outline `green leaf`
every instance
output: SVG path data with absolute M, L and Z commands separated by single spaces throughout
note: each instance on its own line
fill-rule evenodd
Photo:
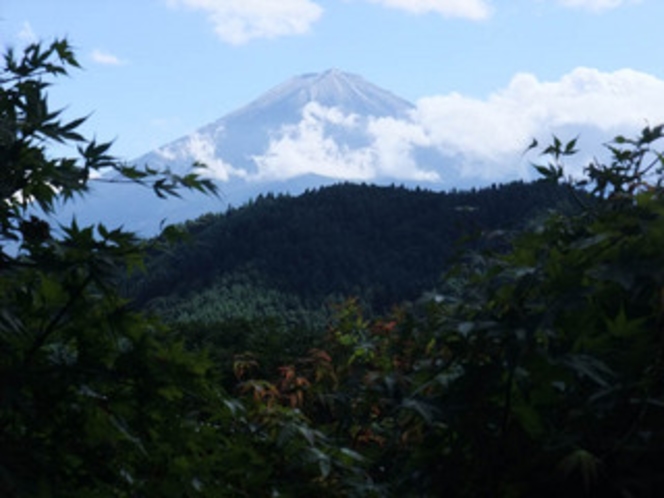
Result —
M 609 333 L 613 336 L 621 338 L 625 338 L 636 337 L 645 332 L 644 326 L 647 322 L 647 317 L 642 316 L 635 319 L 630 319 L 626 314 L 624 306 L 621 306 L 619 313 L 612 319 L 606 318 L 605 322 Z

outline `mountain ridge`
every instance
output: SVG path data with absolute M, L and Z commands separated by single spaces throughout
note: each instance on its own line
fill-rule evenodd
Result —
M 299 196 L 271 195 L 262 196 L 242 207 L 188 221 L 183 226 L 189 235 L 186 242 L 149 261 L 147 275 L 133 291 L 138 303 L 145 305 L 159 302 L 163 312 L 174 315 L 170 301 L 191 301 L 223 279 L 250 272 L 262 286 L 318 306 L 330 296 L 362 296 L 375 308 L 386 309 L 405 300 L 412 300 L 436 287 L 444 273 L 461 251 L 504 243 L 504 231 L 520 229 L 538 215 L 552 208 L 567 209 L 572 205 L 570 189 L 548 182 L 513 182 L 478 190 L 448 193 L 402 187 L 344 183 L 307 191 Z M 483 232 L 495 235 L 484 239 L 475 236 Z

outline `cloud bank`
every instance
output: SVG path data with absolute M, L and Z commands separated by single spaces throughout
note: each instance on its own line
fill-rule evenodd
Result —
M 648 120 L 655 122 L 664 121 L 664 82 L 650 75 L 629 69 L 607 73 L 581 66 L 554 82 L 539 81 L 533 74 L 523 73 L 515 75 L 507 87 L 494 93 L 484 100 L 468 98 L 458 94 L 430 97 L 419 100 L 413 117 L 439 149 L 461 153 L 479 160 L 487 160 L 515 153 L 534 136 L 547 135 L 557 130 L 590 127 L 607 134 L 624 129 L 633 130 L 645 125 Z
M 462 178 L 497 181 L 527 176 L 530 168 L 521 155 L 534 137 L 545 143 L 554 134 L 565 140 L 578 135 L 609 140 L 618 134 L 633 134 L 648 124 L 664 123 L 664 81 L 647 74 L 628 69 L 607 73 L 581 66 L 556 81 L 541 81 L 531 74 L 521 73 L 514 76 L 507 86 L 483 99 L 471 98 L 458 93 L 427 97 L 419 100 L 409 119 L 379 118 L 362 118 L 314 103 L 305 106 L 300 123 L 285 126 L 273 136 L 265 153 L 254 158 L 260 179 L 285 179 L 310 172 L 338 179 L 370 180 L 380 177 L 436 183 L 451 176 L 442 166 L 437 170 L 424 168 L 418 160 L 418 150 L 436 151 L 443 159 L 437 165 L 454 164 L 454 174 Z M 353 146 L 339 138 L 339 129 L 363 133 L 367 140 L 359 146 Z
M 415 145 L 428 145 L 428 140 L 418 126 L 408 122 L 383 118 L 360 119 L 357 115 L 342 113 L 339 109 L 326 107 L 312 101 L 303 108 L 301 121 L 294 125 L 286 125 L 271 139 L 266 153 L 252 157 L 259 171 L 252 179 L 261 180 L 282 180 L 305 174 L 315 174 L 336 179 L 369 181 L 378 177 L 387 177 L 411 180 L 434 181 L 439 179 L 437 172 L 421 170 L 411 154 Z M 344 132 L 353 132 L 357 135 L 365 135 L 367 144 L 354 146 L 339 138 Z

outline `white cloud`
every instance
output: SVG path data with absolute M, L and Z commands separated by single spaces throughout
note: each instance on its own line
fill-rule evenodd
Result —
M 253 158 L 258 168 L 257 179 L 285 179 L 304 174 L 312 173 L 331 178 L 353 180 L 372 180 L 379 176 L 386 176 L 397 179 L 431 181 L 438 180 L 437 173 L 421 170 L 410 155 L 414 145 L 427 145 L 427 139 L 421 128 L 407 122 L 385 118 L 372 118 L 366 123 L 361 123 L 357 115 L 347 115 L 335 108 L 324 107 L 314 101 L 304 106 L 301 122 L 283 127 L 278 137 L 272 139 L 265 154 Z M 345 144 L 333 130 L 365 132 L 367 137 L 367 145 L 353 146 Z
M 664 121 L 664 82 L 650 75 L 627 69 L 609 73 L 587 68 L 578 68 L 555 82 L 542 82 L 529 73 L 517 74 L 506 88 L 495 93 L 485 100 L 473 99 L 456 94 L 422 99 L 418 103 L 414 118 L 424 129 L 437 146 L 481 158 L 487 158 L 516 151 L 532 137 L 546 131 L 572 126 L 590 126 L 606 132 L 643 126 L 647 120 Z
M 102 50 L 96 49 L 92 51 L 91 56 L 92 61 L 98 64 L 105 65 L 118 66 L 123 65 L 127 62 L 112 54 Z
M 38 37 L 34 31 L 30 23 L 26 21 L 22 25 L 17 35 L 17 37 L 20 42 L 28 44 L 35 43 L 38 41 Z
M 205 166 L 198 171 L 201 175 L 217 179 L 223 181 L 228 181 L 231 176 L 246 177 L 246 171 L 234 167 L 217 156 L 215 142 L 213 138 L 199 133 L 195 133 L 188 138 L 186 142 L 158 149 L 156 153 L 160 158 L 168 162 L 174 162 L 185 160 L 189 165 L 192 161 L 200 163 Z
M 441 178 L 436 172 L 423 170 L 419 168 L 412 154 L 414 147 L 428 147 L 432 145 L 430 139 L 422 127 L 414 123 L 392 118 L 376 118 L 369 121 L 368 130 L 373 137 L 373 142 L 371 146 L 374 152 L 377 163 L 377 168 L 382 174 L 395 178 L 407 180 L 437 181 Z
M 306 105 L 302 113 L 302 119 L 298 124 L 285 126 L 281 131 L 281 137 L 271 140 L 266 153 L 253 158 L 258 168 L 257 179 L 285 179 L 304 174 L 313 173 L 332 178 L 362 180 L 369 180 L 375 176 L 375 159 L 370 150 L 362 148 L 355 149 L 339 144 L 331 137 L 326 135 L 326 125 L 332 124 L 344 128 L 353 128 L 357 122 L 355 116 L 345 116 L 337 109 L 324 107 L 313 102 Z
M 204 12 L 212 24 L 217 35 L 225 42 L 236 45 L 243 44 L 255 39 L 304 34 L 308 32 L 313 24 L 321 18 L 323 11 L 320 0 L 163 0 L 171 7 L 181 7 Z M 494 10 L 491 0 L 364 0 L 384 7 L 397 9 L 414 14 L 434 13 L 448 18 L 461 18 L 477 21 L 489 18 Z M 598 12 L 609 10 L 631 3 L 639 3 L 643 0 L 553 0 L 563 7 Z
M 484 100 L 465 97 L 458 93 L 421 99 L 413 116 L 413 121 L 423 128 L 431 143 L 446 154 L 464 158 L 464 174 L 489 178 L 517 172 L 519 156 L 533 137 L 546 139 L 556 133 L 568 133 L 573 130 L 601 132 L 608 139 L 619 133 L 632 133 L 646 125 L 664 122 L 664 81 L 647 74 L 627 69 L 606 73 L 587 68 L 577 68 L 557 81 L 544 83 L 531 74 L 517 74 L 506 88 L 496 92 Z
M 598 12 L 616 8 L 628 3 L 638 3 L 642 0 L 557 0 L 561 5 L 566 7 L 583 9 Z
M 308 32 L 311 25 L 319 19 L 322 14 L 323 10 L 318 4 L 308 0 L 168 0 L 169 6 L 183 6 L 196 10 L 201 10 L 207 13 L 210 20 L 214 25 L 216 34 L 224 41 L 233 44 L 242 44 L 256 38 L 272 38 L 281 36 L 302 34 Z
M 369 0 L 370 2 L 380 4 L 388 7 L 400 9 L 417 14 L 430 13 L 428 12 L 437 13 L 446 17 L 454 17 L 465 18 L 475 20 L 481 20 L 489 17 L 491 10 L 487 1 L 483 0 Z

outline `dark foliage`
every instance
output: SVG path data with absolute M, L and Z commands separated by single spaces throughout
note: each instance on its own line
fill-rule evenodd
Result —
M 11 498 L 37 497 L 336 496 L 347 494 L 355 487 L 368 485 L 357 456 L 330 442 L 294 409 L 267 410 L 247 399 L 246 405 L 223 392 L 206 355 L 191 352 L 158 320 L 136 312 L 116 289 L 124 273 L 142 265 L 145 244 L 132 233 L 103 226 L 53 225 L 49 216 L 74 195 L 85 195 L 92 172 L 114 171 L 113 183 L 138 182 L 161 196 L 177 195 L 181 187 L 213 193 L 213 184 L 192 174 L 182 175 L 126 166 L 107 154 L 111 144 L 99 144 L 83 137 L 77 131 L 83 120 L 64 121 L 59 112 L 50 110 L 45 92 L 51 79 L 78 65 L 67 40 L 57 40 L 45 48 L 38 44 L 29 45 L 19 57 L 9 50 L 0 77 L 0 496 Z M 75 145 L 78 153 L 66 158 L 52 153 L 53 144 Z

